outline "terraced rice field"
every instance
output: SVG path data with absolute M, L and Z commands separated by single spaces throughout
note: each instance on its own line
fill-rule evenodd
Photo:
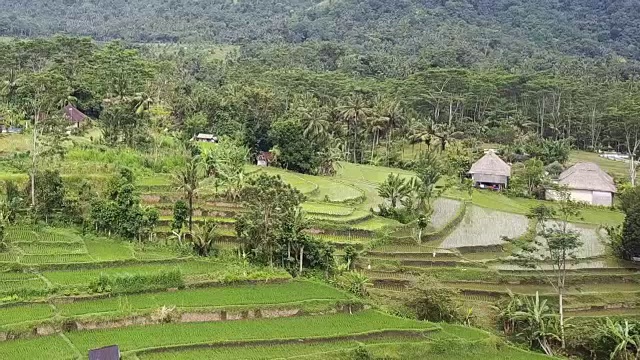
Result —
M 303 210 L 310 214 L 318 214 L 336 216 L 347 216 L 352 214 L 355 210 L 353 207 L 343 206 L 335 204 L 321 203 L 311 202 L 307 202 L 302 204 Z
M 309 214 L 308 217 L 313 220 L 328 221 L 340 223 L 352 223 L 361 222 L 373 217 L 373 215 L 367 211 L 357 210 L 352 213 L 348 215 L 344 216 L 340 216 L 320 214 Z
M 4 359 L 19 360 L 49 359 L 50 360 L 64 360 L 77 358 L 80 354 L 76 354 L 73 350 L 61 336 L 55 335 L 31 339 L 7 341 L 0 343 L 0 358 Z M 84 352 L 83 357 L 87 355 Z
M 475 247 L 498 245 L 503 243 L 502 236 L 517 237 L 522 235 L 527 231 L 528 223 L 528 219 L 524 216 L 490 210 L 475 206 L 469 206 L 462 221 L 452 233 L 444 239 L 441 245 L 442 248 L 452 248 Z
M 400 223 L 394 220 L 386 218 L 378 217 L 374 217 L 358 223 L 351 226 L 353 229 L 362 230 L 374 231 L 378 231 L 382 230 L 386 228 L 393 228 L 400 225 Z
M 596 269 L 601 270 L 608 269 L 615 270 L 616 268 L 611 266 L 607 261 L 601 260 L 588 260 L 575 263 L 568 264 L 567 267 L 568 270 L 583 270 Z M 494 264 L 489 267 L 499 270 L 507 270 L 511 271 L 516 270 L 532 272 L 538 270 L 532 270 L 524 269 L 518 265 L 510 264 Z M 546 270 L 551 270 L 553 266 L 546 264 L 542 264 L 539 268 Z M 618 268 L 622 270 L 625 268 Z
M 347 294 L 325 284 L 307 281 L 293 281 L 289 282 L 254 285 L 245 285 L 191 289 L 169 292 L 163 292 L 136 294 L 105 298 L 80 300 L 69 302 L 69 298 L 52 300 L 51 303 L 32 303 L 0 306 L 0 327 L 7 325 L 13 325 L 25 322 L 34 322 L 49 319 L 56 315 L 66 318 L 87 315 L 94 315 L 117 314 L 126 315 L 133 311 L 155 310 L 164 306 L 175 307 L 185 310 L 191 309 L 198 310 L 230 307 L 234 308 L 244 306 L 280 306 L 284 305 L 304 307 L 305 303 L 325 304 L 333 304 L 338 301 L 351 299 Z
M 342 292 L 323 284 L 304 281 L 296 281 L 279 284 L 272 284 L 250 285 L 193 289 L 171 292 L 166 292 L 132 295 L 112 298 L 93 300 L 86 300 L 69 303 L 64 302 L 55 304 L 62 316 L 71 316 L 99 313 L 118 312 L 124 302 L 134 310 L 156 309 L 165 306 L 176 306 L 183 309 L 192 308 L 208 308 L 230 306 L 282 304 L 314 300 L 345 300 L 349 297 Z
M 267 319 L 205 323 L 192 323 L 139 326 L 118 329 L 81 331 L 69 333 L 67 336 L 83 355 L 90 349 L 117 343 L 122 351 L 133 351 L 145 348 L 194 344 L 212 343 L 226 341 L 240 341 L 282 339 L 295 339 L 325 336 L 342 336 L 382 330 L 406 330 L 410 329 L 421 330 L 433 330 L 438 329 L 433 324 L 393 317 L 371 310 L 352 314 L 339 314 L 302 317 Z M 0 358 L 3 358 L 3 348 L 0 346 Z
M 431 224 L 434 229 L 440 229 L 447 225 L 455 216 L 459 210 L 462 205 L 460 201 L 446 198 L 439 198 L 434 201 L 433 208 L 433 213 L 431 219 Z
M 362 192 L 358 189 L 350 185 L 342 183 L 333 178 L 307 175 L 291 172 L 273 167 L 267 167 L 263 168 L 258 168 L 257 171 L 262 171 L 272 175 L 277 175 L 281 176 L 282 180 L 294 187 L 304 194 L 308 194 L 310 198 L 318 201 L 343 202 L 357 199 L 362 196 Z
M 36 304 L 22 305 L 13 305 L 0 307 L 0 330 L 4 325 L 15 324 L 30 321 L 34 321 L 48 319 L 54 315 L 54 310 L 52 306 L 46 303 L 34 303 Z
M 26 273 L 22 273 L 2 272 L 0 275 L 0 293 L 6 294 L 10 294 L 18 290 L 26 289 L 33 290 L 44 289 L 46 288 L 46 284 L 41 278 L 34 274 Z
M 369 345 L 394 341 L 406 343 L 424 341 L 424 338 L 415 338 L 386 336 L 375 339 L 357 340 L 335 340 L 323 342 L 315 341 L 312 339 L 299 341 L 298 344 L 272 344 L 264 346 L 223 347 L 215 348 L 215 347 L 191 349 L 139 354 L 138 357 L 141 360 L 190 360 L 213 359 L 225 360 L 232 359 L 279 359 L 300 357 L 305 359 L 312 355 L 320 356 L 325 359 L 332 358 L 339 355 L 338 352 L 355 349 L 362 343 Z
M 270 274 L 266 270 L 262 269 L 243 266 L 240 262 L 236 263 L 231 263 L 227 261 L 194 261 L 146 263 L 134 265 L 106 267 L 90 268 L 79 270 L 57 270 L 43 271 L 42 275 L 54 284 L 70 286 L 85 285 L 98 278 L 101 274 L 110 275 L 139 274 L 152 274 L 163 271 L 178 270 L 187 278 L 217 281 L 226 281 L 228 276 L 237 276 L 244 273 L 250 278 L 254 273 L 259 272 L 265 276 L 272 276 L 272 278 L 286 278 L 290 277 L 285 271 L 274 268 Z
M 581 224 L 568 223 L 566 228 L 570 231 L 576 232 L 579 234 L 582 245 L 575 254 L 579 258 L 591 258 L 605 255 L 606 251 L 606 245 L 604 242 L 607 237 L 605 229 L 597 228 L 598 227 Z M 561 228 L 562 223 L 554 221 L 546 225 L 553 228 Z

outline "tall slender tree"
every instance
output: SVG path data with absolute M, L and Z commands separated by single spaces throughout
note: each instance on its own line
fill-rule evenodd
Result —
M 189 214 L 189 232 L 193 232 L 193 203 L 199 184 L 203 177 L 202 165 L 199 156 L 195 156 L 187 159 L 185 166 L 174 174 L 174 184 L 178 190 L 184 192 L 188 204 Z

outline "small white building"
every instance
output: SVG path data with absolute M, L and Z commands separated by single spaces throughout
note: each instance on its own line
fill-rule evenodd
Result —
M 578 163 L 561 173 L 558 180 L 558 184 L 568 189 L 571 199 L 575 201 L 583 202 L 594 205 L 607 206 L 613 205 L 614 195 L 617 191 L 613 178 L 601 169 L 596 163 L 585 162 Z M 558 194 L 553 191 L 547 191 L 547 198 L 552 199 L 558 199 Z
M 218 138 L 212 134 L 202 133 L 198 134 L 192 138 L 192 141 L 205 142 L 217 143 L 218 142 Z
M 483 157 L 473 164 L 469 172 L 475 187 L 486 188 L 503 189 L 507 187 L 511 174 L 511 166 L 502 160 L 493 150 L 489 150 Z

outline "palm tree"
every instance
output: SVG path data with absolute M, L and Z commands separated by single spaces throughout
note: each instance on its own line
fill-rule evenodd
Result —
M 200 226 L 196 226 L 196 231 L 189 234 L 190 240 L 193 246 L 195 251 L 201 256 L 209 256 L 210 251 L 215 240 L 216 236 L 215 232 L 216 228 L 216 224 L 212 222 L 204 220 L 205 221 L 201 228 Z
M 388 120 L 383 117 L 376 117 L 378 118 L 373 118 L 369 124 L 369 131 L 371 134 L 372 138 L 371 161 L 372 163 L 374 159 L 375 148 L 379 141 L 380 132 L 384 130 Z
M 329 123 L 326 119 L 328 115 L 319 108 L 315 107 L 309 111 L 305 109 L 303 112 L 303 119 L 306 123 L 303 133 L 304 136 L 309 138 L 314 139 L 320 138 L 326 135 Z
M 442 151 L 446 150 L 446 145 L 453 139 L 460 139 L 465 133 L 456 130 L 454 126 L 440 124 L 436 124 L 431 129 L 432 133 L 431 134 L 440 140 L 441 150 Z
M 6 104 L 7 106 L 12 103 L 12 101 L 16 94 L 17 90 L 19 86 L 18 82 L 17 71 L 11 69 L 8 76 L 7 80 L 1 82 L 0 85 L 2 85 L 1 89 L 0 94 L 6 98 Z
M 422 234 L 429 224 L 429 218 L 424 214 L 420 214 L 417 220 L 418 234 L 418 244 L 422 244 Z
M 409 141 L 412 145 L 425 143 L 427 146 L 427 151 L 430 150 L 431 146 L 434 136 L 432 135 L 433 131 L 432 132 L 431 124 L 420 121 L 414 119 L 409 129 Z M 422 146 L 420 146 L 420 150 L 422 150 Z
M 363 297 L 368 295 L 368 288 L 372 286 L 372 284 L 369 279 L 365 274 L 358 272 L 354 271 L 352 272 L 348 272 L 343 275 L 337 280 L 341 287 L 354 294 Z
M 178 191 L 184 191 L 186 197 L 188 201 L 189 211 L 189 232 L 193 231 L 193 200 L 197 190 L 200 181 L 202 177 L 201 165 L 199 156 L 195 156 L 187 160 L 185 167 L 179 170 L 174 174 L 173 179 L 175 185 Z
M 379 196 L 390 201 L 392 208 L 397 208 L 397 203 L 403 199 L 409 194 L 411 190 L 410 186 L 404 178 L 401 178 L 399 174 L 390 174 L 387 178 L 378 188 L 378 192 Z
M 136 115 L 141 115 L 145 112 L 149 110 L 151 105 L 153 102 L 153 100 L 151 96 L 147 94 L 143 93 L 137 93 L 132 99 L 135 103 L 135 111 Z
M 331 146 L 327 149 L 320 155 L 322 160 L 319 166 L 319 174 L 331 176 L 335 175 L 337 171 L 336 167 L 341 168 L 342 166 L 339 161 L 344 159 L 344 153 L 342 148 L 342 144 L 343 145 L 339 139 L 335 139 L 334 146 Z
M 348 104 L 339 107 L 341 119 L 347 122 L 349 131 L 353 133 L 353 159 L 354 163 L 357 162 L 357 156 L 356 152 L 358 141 L 358 135 L 359 125 L 364 122 L 371 113 L 371 109 L 361 95 L 353 95 L 348 100 Z
M 394 129 L 400 126 L 403 118 L 403 113 L 400 102 L 396 100 L 394 100 L 385 104 L 384 112 L 384 116 L 387 120 L 387 143 L 386 147 L 387 161 L 387 165 L 389 165 L 390 144 L 393 134 Z
M 301 208 L 296 208 L 290 216 L 285 226 L 288 243 L 287 245 L 288 249 L 288 261 L 296 261 L 291 255 L 292 247 L 298 255 L 299 274 L 302 274 L 303 269 L 303 265 L 305 244 L 308 237 L 303 231 L 308 227 L 308 222 L 305 217 L 305 215 Z

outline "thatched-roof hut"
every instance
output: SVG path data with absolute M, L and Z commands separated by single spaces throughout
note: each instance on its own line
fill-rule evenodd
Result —
M 473 164 L 469 172 L 473 181 L 475 186 L 483 188 L 486 187 L 490 187 L 500 189 L 506 188 L 511 174 L 511 166 L 502 160 L 493 150 L 489 150 L 482 158 Z
M 588 162 L 578 163 L 561 173 L 558 180 L 558 184 L 567 188 L 572 199 L 576 201 L 585 202 L 594 205 L 611 206 L 613 203 L 613 197 L 617 190 L 613 178 L 601 169 L 597 164 Z M 556 198 L 557 196 L 552 191 L 550 198 Z
M 70 104 L 63 107 L 63 116 L 71 123 L 73 127 L 79 128 L 87 123 L 88 117 L 74 106 Z

